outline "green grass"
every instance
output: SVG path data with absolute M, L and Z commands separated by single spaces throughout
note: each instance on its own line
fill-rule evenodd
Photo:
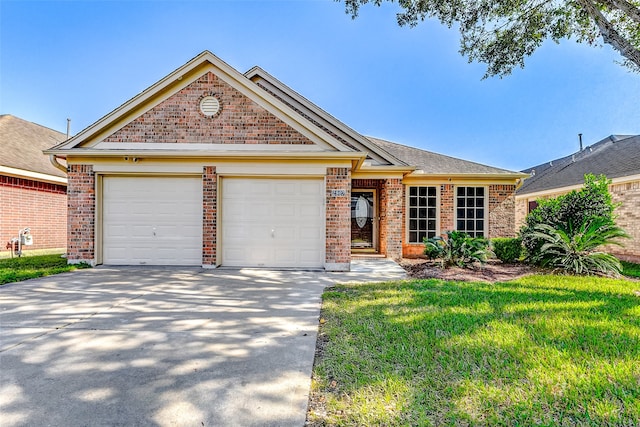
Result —
M 627 426 L 640 425 L 640 282 L 589 277 L 540 275 L 506 283 L 490 284 L 426 280 L 366 285 L 346 285 L 328 289 L 324 295 L 320 341 L 324 343 L 314 368 L 310 419 L 315 425 L 498 426 Z
M 0 260 L 0 285 L 45 276 L 62 273 L 80 268 L 90 267 L 87 264 L 67 265 L 67 260 L 61 257 L 61 254 L 52 254 L 50 255 L 26 256 L 24 257 Z
M 623 267 L 623 275 L 630 277 L 640 278 L 640 264 L 633 263 L 629 262 L 621 261 L 621 263 Z

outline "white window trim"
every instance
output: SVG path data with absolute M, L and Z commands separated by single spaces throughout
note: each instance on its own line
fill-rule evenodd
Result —
M 457 189 L 461 187 L 467 188 L 471 187 L 476 188 L 484 188 L 484 225 L 483 230 L 484 238 L 488 238 L 489 220 L 489 186 L 479 185 L 454 185 L 453 191 L 454 205 L 454 230 L 457 230 L 458 214 L 458 203 Z
M 410 229 L 409 225 L 410 221 L 410 188 L 415 187 L 419 188 L 424 187 L 428 188 L 432 187 L 436 189 L 436 214 L 435 218 L 436 224 L 435 232 L 437 237 L 441 235 L 440 222 L 441 210 L 440 202 L 441 204 L 441 185 L 435 184 L 423 184 L 425 185 L 417 184 L 418 185 L 413 184 L 409 185 L 405 185 L 405 243 L 411 245 L 423 245 L 423 242 L 410 242 Z

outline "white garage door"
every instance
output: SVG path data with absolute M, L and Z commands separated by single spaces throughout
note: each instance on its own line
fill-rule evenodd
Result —
M 321 268 L 324 264 L 324 183 L 322 179 L 261 179 L 225 178 L 222 182 L 222 266 Z
M 180 177 L 103 177 L 103 263 L 115 265 L 202 265 L 202 189 L 201 178 Z

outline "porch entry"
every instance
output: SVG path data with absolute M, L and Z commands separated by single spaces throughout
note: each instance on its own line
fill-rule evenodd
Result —
M 378 253 L 378 213 L 377 198 L 376 190 L 368 189 L 353 189 L 351 193 L 351 248 L 353 252 Z

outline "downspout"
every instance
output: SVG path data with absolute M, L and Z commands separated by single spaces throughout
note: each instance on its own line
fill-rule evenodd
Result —
M 55 154 L 50 154 L 49 157 L 51 164 L 58 169 L 62 171 L 66 174 L 68 173 L 67 167 L 58 162 L 57 157 Z

